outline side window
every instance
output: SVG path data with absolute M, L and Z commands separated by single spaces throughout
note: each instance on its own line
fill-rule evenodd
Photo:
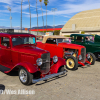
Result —
M 78 36 L 76 38 L 76 42 L 83 42 L 84 37 Z
M 46 42 L 47 43 L 52 44 L 56 44 L 56 39 L 48 38 Z
M 74 41 L 74 36 L 72 36 L 71 39 L 71 41 Z
M 10 39 L 6 37 L 1 37 L 1 45 L 9 47 L 10 45 Z

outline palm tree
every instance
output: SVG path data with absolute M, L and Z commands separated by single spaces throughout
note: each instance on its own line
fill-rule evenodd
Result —
M 44 33 L 44 20 L 43 15 L 42 4 L 42 0 L 39 0 L 41 5 L 42 16 L 43 26 L 43 35 Z
M 36 1 L 36 7 L 37 19 L 37 36 L 38 34 L 38 15 L 37 4 L 37 0 Z
M 47 10 L 48 0 L 44 0 L 44 3 L 46 7 L 46 33 L 47 31 Z

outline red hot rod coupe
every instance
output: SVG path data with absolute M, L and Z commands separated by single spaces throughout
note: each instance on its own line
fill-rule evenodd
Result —
M 69 37 L 67 38 L 68 37 L 58 36 L 46 36 L 44 37 L 42 42 L 37 42 L 37 47 L 41 48 L 45 50 L 48 50 L 50 53 L 51 57 L 55 56 L 53 55 L 57 55 L 57 56 L 62 58 L 66 61 L 66 65 L 67 69 L 72 70 L 73 70 L 77 69 L 78 65 L 79 64 L 83 66 L 85 66 L 85 64 L 94 64 L 95 62 L 95 56 L 91 53 L 86 54 L 86 48 L 83 46 L 75 44 L 70 43 L 66 43 L 71 41 L 69 41 Z M 94 56 L 89 56 L 92 54 Z
M 46 80 L 50 78 L 64 74 L 66 72 L 64 68 L 65 62 L 62 58 L 55 56 L 51 58 L 50 57 L 50 53 L 48 51 L 44 50 L 41 49 L 36 46 L 36 37 L 34 35 L 25 33 L 0 33 L 0 66 L 0 71 L 5 72 L 3 73 L 8 73 L 14 70 L 19 72 L 19 78 L 22 84 L 27 85 L 41 81 Z

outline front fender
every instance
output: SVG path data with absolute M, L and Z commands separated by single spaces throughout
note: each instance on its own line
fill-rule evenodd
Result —
M 64 65 L 66 65 L 66 63 L 64 59 L 59 57 L 58 58 L 58 62 L 57 63 L 52 65 L 50 71 L 51 74 L 56 73 L 57 73 L 59 68 Z
M 29 73 L 34 73 L 38 71 L 39 71 L 37 67 L 27 62 L 20 62 L 22 63 L 17 63 L 19 64 L 15 65 L 15 67 L 20 66 L 24 67 Z
M 8 73 L 12 71 L 13 69 L 18 68 L 22 66 L 23 67 L 30 73 L 34 73 L 38 71 L 39 71 L 37 67 L 27 62 L 23 62 L 16 64 L 11 70 L 7 71 L 4 72 L 7 73 Z
M 100 52 L 100 50 L 97 50 L 92 53 L 95 53 Z

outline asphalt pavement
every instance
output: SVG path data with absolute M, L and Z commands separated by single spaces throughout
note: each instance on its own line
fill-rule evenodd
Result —
M 8 75 L 1 72 L 0 73 L 0 89 L 3 90 L 2 92 L 1 90 L 2 94 L 0 92 L 0 100 L 100 100 L 100 62 L 96 61 L 95 65 L 86 66 L 82 67 L 77 67 L 79 68 L 75 71 L 72 71 L 68 70 L 67 75 L 62 75 L 64 76 L 54 78 L 49 80 L 46 82 L 42 81 L 35 84 L 29 85 L 31 86 L 26 86 L 22 84 L 19 80 L 18 74 L 14 72 L 9 74 Z M 26 94 L 22 92 L 20 92 L 20 94 L 17 92 L 22 90 L 23 91 L 30 91 L 34 91 L 34 94 L 27 94 L 26 92 Z M 5 91 L 9 92 L 6 90 L 9 90 L 13 93 L 6 93 L 4 94 L 4 90 Z

